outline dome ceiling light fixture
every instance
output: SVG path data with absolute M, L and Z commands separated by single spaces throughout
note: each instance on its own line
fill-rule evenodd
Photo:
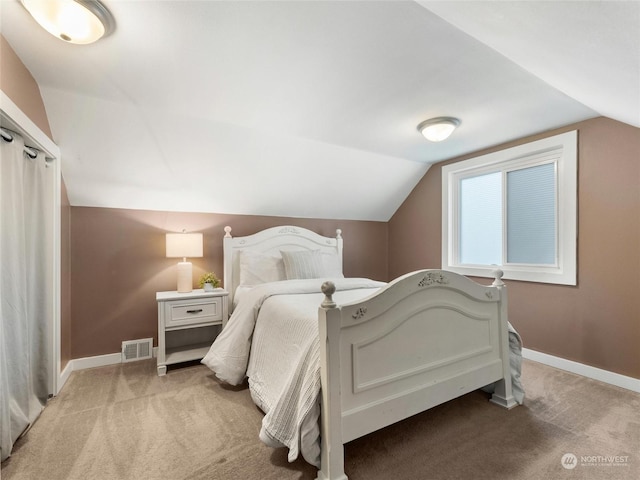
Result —
M 109 35 L 115 30 L 115 20 L 105 6 L 97 0 L 20 0 L 23 6 L 42 27 L 54 36 L 68 43 L 81 44 L 89 44 Z
M 437 117 L 421 122 L 417 127 L 418 131 L 428 140 L 434 142 L 439 142 L 448 138 L 452 133 L 461 123 L 459 119 L 452 117 Z

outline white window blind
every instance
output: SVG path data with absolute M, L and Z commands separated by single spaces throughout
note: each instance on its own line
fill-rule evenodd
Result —
M 557 219 L 556 212 L 556 192 L 555 163 L 545 164 L 513 171 L 507 173 L 507 263 L 549 265 L 556 265 L 557 261 L 556 247 L 557 243 L 556 226 Z

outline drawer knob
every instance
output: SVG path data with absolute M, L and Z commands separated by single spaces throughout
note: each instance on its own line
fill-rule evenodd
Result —
M 199 313 L 203 311 L 203 309 L 196 309 L 192 310 L 187 310 L 187 313 L 196 314 L 194 313 Z

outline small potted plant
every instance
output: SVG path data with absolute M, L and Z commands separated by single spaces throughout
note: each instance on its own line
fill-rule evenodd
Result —
M 220 283 L 219 279 L 214 272 L 210 272 L 203 274 L 200 278 L 199 283 L 200 287 L 207 291 L 212 291 L 219 287 Z

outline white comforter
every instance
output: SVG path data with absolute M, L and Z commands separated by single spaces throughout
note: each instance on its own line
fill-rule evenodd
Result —
M 319 396 L 320 384 L 317 310 L 325 296 L 319 292 L 321 281 L 314 280 L 290 280 L 259 285 L 244 293 L 226 327 L 217 338 L 202 362 L 214 371 L 221 380 L 236 386 L 248 377 L 250 390 L 253 400 L 265 413 L 260 434 L 261 440 L 272 447 L 289 447 L 289 461 L 294 461 L 301 452 L 307 462 L 319 467 L 320 455 L 318 418 L 320 413 Z M 362 278 L 332 279 L 337 289 L 334 299 L 338 304 L 360 300 L 375 293 L 384 283 Z M 520 404 L 523 398 L 520 382 L 521 345 L 519 337 L 510 325 L 514 395 Z
M 272 446 L 288 446 L 289 460 L 294 461 L 301 452 L 307 462 L 319 467 L 319 432 L 318 428 L 320 379 L 317 311 L 324 297 L 320 290 L 322 281 L 312 280 L 289 280 L 259 285 L 244 293 L 225 328 L 217 338 L 202 362 L 214 371 L 217 377 L 230 384 L 237 385 L 247 376 L 253 400 L 265 413 L 260 434 L 262 441 Z M 375 293 L 384 283 L 362 278 L 332 279 L 337 290 L 333 297 L 338 303 L 355 301 Z M 255 324 L 260 312 L 260 321 Z

